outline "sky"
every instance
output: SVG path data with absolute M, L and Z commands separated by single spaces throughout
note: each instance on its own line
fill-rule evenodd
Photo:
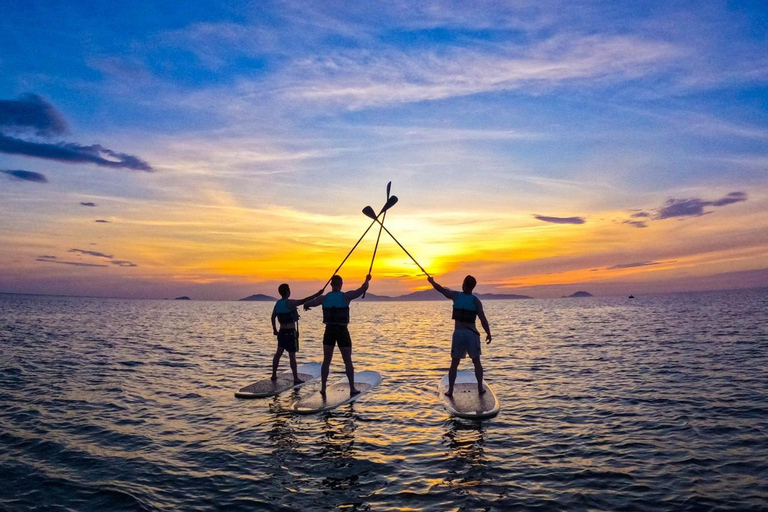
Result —
M 32 0 L 5 5 L 0 22 L 0 292 L 148 298 L 238 299 L 258 292 L 276 296 L 279 283 L 289 282 L 296 298 L 319 290 L 372 221 L 360 212 L 368 204 L 377 211 L 385 204 L 387 182 L 400 201 L 387 213 L 385 225 L 414 258 L 444 286 L 458 287 L 466 273 L 478 278 L 478 292 L 558 297 L 583 289 L 599 296 L 768 287 L 768 4 L 762 1 L 392 1 L 66 2 Z M 414 262 L 384 232 L 372 272 L 371 294 L 396 295 L 430 287 Z M 348 288 L 357 287 L 368 270 L 379 229 L 372 228 L 340 271 Z

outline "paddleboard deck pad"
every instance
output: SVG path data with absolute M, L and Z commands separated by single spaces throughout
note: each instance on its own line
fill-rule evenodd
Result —
M 299 379 L 305 382 L 298 384 L 294 384 L 293 373 L 289 370 L 279 373 L 276 380 L 272 380 L 269 378 L 263 379 L 242 388 L 234 393 L 236 398 L 261 398 L 273 396 L 283 392 L 303 385 L 308 382 L 320 377 L 321 367 L 321 363 L 305 363 L 297 366 L 297 372 Z
M 485 380 L 482 385 L 486 392 L 481 395 L 478 390 L 477 381 L 473 370 L 458 370 L 452 397 L 448 397 L 443 394 L 449 390 L 449 378 L 447 374 L 442 378 L 438 386 L 439 396 L 446 410 L 453 416 L 470 419 L 481 419 L 496 416 L 500 410 L 500 405 L 498 399 L 493 390 Z
M 342 405 L 355 401 L 379 385 L 382 379 L 381 375 L 377 372 L 373 371 L 363 371 L 354 373 L 355 383 L 355 388 L 361 392 L 354 396 L 350 397 L 350 389 L 348 380 L 346 376 L 339 380 L 327 386 L 325 398 L 317 391 L 307 396 L 302 398 L 293 405 L 294 412 L 301 414 L 312 414 L 333 409 Z

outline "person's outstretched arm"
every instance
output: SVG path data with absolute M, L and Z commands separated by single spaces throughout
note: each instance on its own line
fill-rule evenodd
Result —
M 304 303 L 304 310 L 306 311 L 313 307 L 320 305 L 321 305 L 324 297 L 325 296 L 321 294 L 321 295 L 315 297 L 305 302 Z
M 351 291 L 345 293 L 344 296 L 347 302 L 348 302 L 357 298 L 360 296 L 368 289 L 371 278 L 371 274 L 368 274 L 364 282 L 361 287 L 355 290 Z
M 489 324 L 485 315 L 481 301 L 475 297 L 475 301 L 477 308 L 478 312 L 477 313 L 480 320 L 483 328 L 486 334 L 486 343 L 489 344 L 491 343 L 492 337 Z
M 323 294 L 324 290 L 323 288 L 314 294 L 299 300 L 288 300 L 288 307 L 291 308 L 300 306 L 318 297 Z
M 433 277 L 429 276 L 427 279 L 429 283 L 433 286 L 433 288 L 450 300 L 455 300 L 456 296 L 457 296 L 458 292 L 445 288 L 436 282 Z

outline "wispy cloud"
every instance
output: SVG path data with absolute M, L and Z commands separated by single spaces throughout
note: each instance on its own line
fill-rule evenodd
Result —
M 53 263 L 65 265 L 84 267 L 106 267 L 109 265 L 101 264 L 96 264 L 79 262 L 65 261 L 59 260 L 54 257 L 45 257 L 41 256 L 35 260 L 39 262 Z
M 110 221 L 102 219 L 98 219 L 94 221 L 97 223 L 111 223 Z
M 88 146 L 84 146 L 72 143 L 45 143 L 31 142 L 7 136 L 0 134 L 0 152 L 52 160 L 69 163 L 90 163 L 105 167 L 129 169 L 149 172 L 153 171 L 152 167 L 146 162 L 136 156 L 115 152 L 97 144 Z
M 100 252 L 94 251 L 85 250 L 73 248 L 68 250 L 68 252 L 73 253 L 78 253 L 80 254 L 94 256 L 103 258 L 112 259 L 113 257 L 112 255 L 108 255 Z
M 628 225 L 638 228 L 647 228 L 649 222 L 674 218 L 692 217 L 705 215 L 713 212 L 704 210 L 709 207 L 720 207 L 740 202 L 747 201 L 748 197 L 747 193 L 742 191 L 736 191 L 729 193 L 720 199 L 714 200 L 704 200 L 700 198 L 671 198 L 667 200 L 663 206 L 655 210 L 635 212 L 630 215 L 631 219 L 622 221 L 622 224 Z M 632 219 L 643 219 L 641 220 L 630 220 Z
M 91 163 L 99 166 L 153 172 L 152 167 L 145 161 L 135 156 L 113 151 L 98 144 L 85 146 L 73 143 L 55 142 L 41 142 L 26 140 L 0 133 L 0 153 L 11 154 L 46 159 L 68 163 Z M 22 131 L 28 129 L 34 129 L 39 137 L 49 137 L 67 132 L 66 123 L 52 105 L 36 95 L 27 95 L 18 100 L 0 100 L 0 127 L 5 131 Z
M 583 224 L 587 221 L 581 217 L 560 217 L 546 216 L 534 214 L 533 217 L 539 220 L 546 222 L 558 224 Z
M 656 73 L 659 65 L 681 56 L 682 50 L 668 43 L 631 37 L 581 36 L 554 37 L 531 48 L 494 48 L 495 52 L 458 48 L 441 51 L 383 51 L 373 54 L 360 51 L 320 56 L 295 62 L 284 78 L 285 94 L 289 99 L 339 105 L 352 109 L 448 98 L 486 92 L 515 90 L 521 88 L 545 89 L 583 80 L 613 83 L 619 80 L 629 80 Z
M 612 270 L 632 268 L 658 265 L 662 262 L 654 261 L 643 261 L 641 262 L 636 262 L 623 264 L 619 264 L 605 268 L 608 270 Z
M 81 206 L 88 207 L 95 207 L 97 206 L 96 203 L 90 202 L 81 202 L 79 203 Z
M 705 212 L 704 208 L 708 206 L 718 207 L 747 200 L 747 194 L 744 192 L 733 192 L 720 199 L 713 201 L 707 201 L 699 198 L 669 199 L 663 207 L 659 209 L 655 219 L 664 219 L 676 217 L 695 216 L 700 216 L 711 212 Z
M 35 172 L 31 171 L 19 170 L 4 170 L 0 169 L 0 172 L 5 174 L 14 180 L 21 181 L 27 181 L 39 183 L 47 183 L 48 181 L 45 175 Z

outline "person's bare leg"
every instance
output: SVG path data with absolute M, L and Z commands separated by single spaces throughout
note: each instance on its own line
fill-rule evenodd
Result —
M 352 360 L 352 347 L 339 347 L 341 354 L 345 364 L 345 369 L 348 379 L 350 387 L 350 397 L 360 393 L 360 391 L 355 388 L 354 381 L 354 368 Z
M 483 385 L 483 368 L 481 363 L 480 356 L 471 359 L 474 364 L 475 374 L 478 384 L 478 391 L 482 396 L 486 391 Z
M 273 359 L 272 373 L 271 380 L 276 380 L 278 375 L 276 374 L 280 359 L 284 351 L 283 347 L 278 347 L 274 356 Z
M 326 387 L 329 374 L 329 369 L 333 356 L 334 346 L 324 344 L 323 347 L 324 354 L 324 358 L 321 367 L 321 388 L 320 392 L 324 397 L 326 393 Z
M 445 396 L 451 397 L 453 396 L 454 386 L 457 374 L 457 370 L 460 363 L 461 359 L 457 358 L 452 358 L 451 365 L 449 371 L 449 391 L 444 393 Z
M 300 384 L 304 382 L 304 381 L 298 378 L 297 366 L 296 353 L 294 352 L 289 352 L 290 365 L 293 375 L 294 380 L 294 384 Z

